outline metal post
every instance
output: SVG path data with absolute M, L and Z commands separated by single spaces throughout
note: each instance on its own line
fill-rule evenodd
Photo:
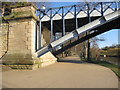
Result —
M 42 25 L 41 20 L 40 18 L 39 25 L 39 48 L 43 47 L 42 46 Z
M 66 35 L 65 34 L 65 26 L 64 13 L 64 7 L 62 7 L 62 26 L 63 24 L 62 29 L 62 36 Z M 64 55 L 64 51 L 62 54 L 62 58 Z M 63 45 L 63 43 L 61 47 L 65 46 Z
M 91 19 L 89 11 L 90 9 L 89 4 L 87 4 L 88 9 L 87 10 L 88 22 L 91 22 Z
M 36 22 L 36 26 L 35 35 L 35 51 L 37 51 L 37 45 L 38 47 L 37 43 L 38 39 L 37 38 L 38 34 L 37 36 L 38 30 L 37 32 L 38 28 L 38 22 Z
M 116 7 L 115 10 L 117 11 L 119 9 L 118 4 L 119 6 L 119 1 L 116 0 L 115 5 L 116 3 Z
M 101 7 L 101 16 L 103 16 L 103 12 L 104 14 L 103 9 L 103 3 L 102 2 L 100 3 Z
M 75 4 L 74 6 L 74 11 L 75 23 L 75 29 L 79 28 L 78 27 L 77 15 L 76 12 L 77 12 L 76 9 L 77 8 Z M 79 40 L 79 35 L 78 38 Z
M 74 10 L 75 20 L 75 29 L 79 28 L 78 27 L 77 15 L 76 12 L 77 12 L 76 9 L 76 5 L 74 6 L 75 12 Z
M 52 8 L 51 10 L 50 19 L 51 27 L 50 40 L 51 43 L 53 40 L 53 26 L 52 13 Z
M 78 24 L 76 11 L 76 5 L 74 5 L 74 12 L 75 24 L 75 29 L 79 28 L 78 27 Z M 75 48 L 75 53 L 76 51 L 77 45 L 73 48 Z M 79 39 L 79 35 L 78 38 L 76 39 Z
M 36 40 L 37 41 L 37 51 L 40 48 L 40 43 L 39 43 L 40 42 L 40 28 L 39 25 L 37 25 L 37 40 Z M 38 23 L 39 24 L 39 23 Z
M 88 43 L 87 55 L 87 60 L 90 61 L 90 40 L 89 38 L 87 43 Z
M 87 45 L 87 49 L 88 47 L 87 52 L 87 61 L 90 61 L 90 40 L 88 38 Z M 88 22 L 91 22 L 90 13 L 89 12 L 90 8 L 88 2 L 87 5 L 88 8 L 87 11 L 88 18 Z M 87 36 L 89 33 L 88 31 Z
M 65 34 L 65 26 L 64 13 L 64 8 L 62 6 L 62 19 L 63 29 L 62 36 L 66 35 Z

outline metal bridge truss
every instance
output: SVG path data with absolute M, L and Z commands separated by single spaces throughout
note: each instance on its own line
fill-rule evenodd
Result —
M 40 56 L 47 52 L 52 50 L 54 51 L 53 49 L 58 46 L 65 43 L 67 41 L 79 36 L 84 33 L 88 33 L 89 34 L 79 39 L 67 46 L 63 47 L 63 49 L 52 52 L 55 54 L 61 53 L 63 51 L 81 42 L 99 34 L 104 32 L 108 30 L 108 29 L 105 29 L 105 30 L 102 28 L 104 30 L 100 31 L 99 31 L 101 27 L 98 26 L 104 25 L 103 26 L 112 22 L 118 18 L 120 17 L 118 15 L 119 9 L 118 5 L 120 2 L 97 2 L 95 3 L 83 3 L 79 5 L 68 6 L 55 8 L 51 8 L 44 10 L 38 9 L 39 13 L 39 20 L 40 18 L 39 25 L 39 33 L 35 33 L 40 37 L 36 37 L 36 52 L 38 56 Z M 42 47 L 42 38 L 41 40 L 42 32 L 42 23 L 47 21 L 50 21 L 50 30 L 51 34 L 50 35 L 50 39 L 51 43 L 48 45 L 44 47 Z M 62 21 L 62 29 L 61 34 L 62 32 L 62 37 L 57 40 L 54 40 L 54 32 L 56 32 L 58 31 L 54 31 L 53 25 L 54 21 L 54 20 L 58 20 L 61 19 Z M 75 19 L 75 29 L 71 32 L 68 34 L 66 34 L 66 29 L 65 27 L 67 23 L 65 23 L 65 20 L 68 14 L 74 15 L 72 16 L 74 17 L 69 17 L 66 19 L 73 18 Z M 83 17 L 86 17 L 88 22 L 88 24 L 86 23 L 87 24 L 81 27 L 78 27 L 78 17 L 79 19 L 81 15 L 82 17 L 82 13 L 81 12 L 85 13 Z M 98 16 L 102 17 L 98 19 L 93 21 L 91 18 L 94 11 L 98 11 L 96 12 L 99 13 Z M 58 15 L 62 18 L 55 18 L 57 14 L 58 17 Z M 111 28 L 113 27 L 109 28 L 109 29 L 113 29 Z M 114 27 L 117 28 L 119 27 Z M 93 33 L 90 32 L 92 31 Z M 47 16 L 47 20 L 46 18 Z M 111 13 L 113 14 L 110 14 Z M 110 15 L 107 15 L 108 14 Z

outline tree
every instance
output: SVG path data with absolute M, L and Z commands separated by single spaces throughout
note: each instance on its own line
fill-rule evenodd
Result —
M 45 8 L 50 8 L 51 7 L 51 3 L 53 2 L 33 2 L 33 4 L 35 4 L 38 8 L 42 8 L 42 6 L 45 6 Z
M 92 59 L 96 59 L 97 60 L 99 58 L 100 54 L 100 50 L 98 45 L 98 41 L 105 41 L 105 39 L 103 38 L 93 37 L 91 40 L 91 45 L 90 50 L 91 48 L 90 52 L 91 56 L 90 54 L 91 58 Z
M 119 44 L 117 44 L 115 45 L 107 46 L 101 49 L 101 50 L 100 54 L 103 55 L 112 56 L 116 56 L 120 57 L 120 49 Z

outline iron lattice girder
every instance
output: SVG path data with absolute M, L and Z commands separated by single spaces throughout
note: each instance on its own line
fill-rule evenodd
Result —
M 81 6 L 81 4 L 77 5 L 69 6 L 54 8 L 50 8 L 43 11 L 40 9 L 39 9 L 41 13 L 40 20 L 44 26 L 48 27 L 49 30 L 51 30 L 51 27 L 53 27 L 52 31 L 53 33 L 58 32 L 69 32 L 82 26 L 83 25 L 87 24 L 89 21 L 90 20 L 85 21 L 87 18 L 86 17 L 87 16 L 89 15 L 91 18 L 91 22 L 92 20 L 92 18 L 96 18 L 102 16 L 106 13 L 108 14 L 107 12 L 111 13 L 112 12 L 113 12 L 118 9 L 117 5 L 116 4 L 118 3 L 114 2 L 98 2 L 94 3 L 88 3 L 90 4 L 84 3 L 83 5 L 83 2 Z M 96 11 L 97 15 L 99 12 L 99 15 L 93 16 L 92 15 L 92 14 L 96 15 L 92 12 Z M 70 22 L 68 23 L 67 21 L 71 21 L 69 19 L 73 20 L 74 23 L 72 25 L 72 23 L 70 24 Z M 67 14 L 71 14 L 73 17 L 70 16 L 70 18 L 66 19 L 67 18 Z M 58 16 L 62 18 L 56 19 L 55 20 L 56 15 L 60 15 Z M 45 24 L 44 22 L 50 22 L 51 19 L 51 23 L 52 23 L 54 24 L 47 24 L 47 23 Z M 80 17 L 78 16 L 82 16 L 82 14 L 83 12 L 84 14 L 83 16 L 85 15 L 87 15 L 84 17 Z M 46 19 L 46 16 L 48 17 L 47 20 L 48 21 L 44 20 L 46 21 L 43 20 Z M 111 11 L 108 10 L 112 9 L 111 10 Z M 83 18 L 85 19 L 83 20 L 82 18 Z M 60 22 L 61 20 L 62 22 L 62 23 Z M 89 7 L 89 11 L 88 9 Z M 52 15 L 51 13 L 52 11 Z M 69 24 L 71 25 L 67 25 Z M 50 25 L 54 25 L 52 26 Z M 109 11 L 106 11 L 107 10 Z M 85 22 L 87 23 L 84 23 Z
M 39 10 L 42 14 L 40 19 L 42 20 L 44 16 L 48 16 L 48 18 L 51 18 L 50 16 L 50 12 L 53 11 L 52 17 L 53 19 L 55 16 L 55 15 L 59 14 L 57 15 L 61 16 L 61 18 L 65 17 L 68 13 L 70 13 L 74 16 L 76 12 L 76 15 L 80 14 L 80 12 L 84 11 L 82 12 L 86 13 L 87 16 L 88 5 L 89 7 L 89 12 L 90 14 L 94 11 L 96 10 L 97 11 L 101 14 L 106 12 L 108 9 L 112 9 L 112 11 L 116 11 L 119 7 L 118 7 L 116 2 L 97 2 L 95 3 L 91 4 L 93 3 L 87 3 L 89 4 L 85 3 L 83 5 L 83 2 L 81 6 L 81 4 L 77 5 L 68 6 L 55 8 L 50 8 L 43 11 L 44 10 L 38 9 L 38 12 Z M 77 9 L 75 13 L 75 7 Z M 62 16 L 62 13 L 64 13 L 64 16 Z
M 56 32 L 62 32 L 62 36 L 63 36 L 67 33 L 65 32 L 70 32 L 72 31 L 74 32 L 73 35 L 73 36 L 79 34 L 79 31 L 77 29 L 81 27 L 89 22 L 90 22 L 96 19 L 109 13 L 110 13 L 114 12 L 119 9 L 116 2 L 98 2 L 94 3 L 85 3 L 80 5 L 76 5 L 61 7 L 55 8 L 51 8 L 44 10 L 38 9 L 39 12 L 40 10 L 39 15 L 40 20 L 39 22 L 40 26 L 39 24 L 39 35 L 36 36 L 40 36 L 36 38 L 40 40 L 35 41 L 38 43 L 36 44 L 38 48 L 37 49 L 37 50 L 41 48 L 42 46 L 42 27 L 43 25 L 47 26 L 51 33 L 50 34 L 50 41 L 53 42 L 54 40 L 54 36 Z M 94 11 L 98 11 L 96 12 L 94 14 Z M 72 30 L 76 30 L 75 32 Z M 52 44 L 49 45 L 52 46 Z M 47 50 L 46 48 L 45 50 Z
M 59 45 L 63 44 L 64 43 L 69 40 L 73 39 L 73 38 L 77 37 L 77 36 L 87 32 L 89 32 L 93 30 L 96 30 L 96 27 L 99 31 L 101 29 L 98 29 L 102 27 L 102 26 L 106 27 L 104 25 L 111 23 L 111 22 L 117 20 L 115 21 L 119 21 L 116 19 L 119 19 L 120 21 L 120 14 L 119 16 L 120 10 L 116 11 L 115 12 L 108 15 L 102 17 L 89 23 L 85 25 L 80 28 L 79 28 L 76 30 L 75 30 L 68 34 L 55 41 L 54 41 L 51 43 L 49 43 L 51 44 L 41 49 L 36 52 L 38 56 L 40 56 L 49 51 L 50 51 Z M 111 25 L 113 29 L 113 27 L 112 25 L 115 25 L 115 23 Z M 108 29 L 106 28 L 105 28 L 106 30 Z

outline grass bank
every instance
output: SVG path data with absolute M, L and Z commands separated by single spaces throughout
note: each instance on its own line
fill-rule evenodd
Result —
M 104 66 L 111 69 L 120 79 L 120 66 L 113 64 L 110 63 L 105 61 L 98 61 L 94 60 L 90 62 L 96 64 L 103 66 Z

